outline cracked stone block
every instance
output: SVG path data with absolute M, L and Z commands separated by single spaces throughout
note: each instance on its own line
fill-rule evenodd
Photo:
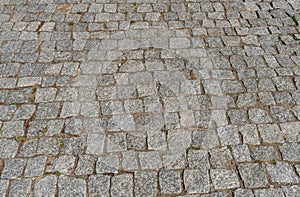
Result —
M 65 118 L 77 116 L 79 115 L 81 103 L 77 102 L 64 102 L 60 116 L 61 118 Z
M 280 144 L 279 148 L 282 155 L 283 160 L 287 161 L 298 162 L 300 161 L 300 144 L 296 143 L 285 143 L 281 145 Z
M 237 126 L 233 125 L 226 125 L 228 126 L 220 127 L 217 129 L 217 133 L 218 133 L 221 143 L 222 146 L 231 145 L 236 145 L 240 143 L 239 134 Z
M 267 164 L 266 167 L 268 173 L 270 177 L 270 180 L 274 183 L 282 184 L 285 183 L 297 183 L 299 182 L 299 178 L 295 172 L 290 164 L 283 162 L 277 161 L 275 165 L 271 164 Z
M 41 176 L 45 173 L 44 172 L 46 164 L 47 157 L 45 156 L 36 156 L 38 157 L 30 158 L 28 159 L 26 167 L 24 174 L 25 177 L 28 177 Z
M 36 109 L 36 106 L 34 105 L 30 105 L 24 104 L 26 105 L 21 105 L 17 110 L 15 113 L 14 118 L 14 119 L 21 120 L 25 120 L 31 118 L 31 117 Z
M 61 196 L 86 196 L 86 183 L 84 179 L 72 177 L 61 175 L 58 180 L 58 195 Z
M 158 176 L 156 171 L 135 171 L 134 174 L 134 192 L 137 197 L 144 196 L 156 196 L 157 192 L 157 186 L 158 188 L 157 179 Z
M 88 186 L 89 196 L 100 196 L 107 197 L 111 195 L 109 195 L 110 183 L 110 178 L 109 176 L 97 175 L 91 175 L 88 180 Z
M 232 153 L 235 160 L 235 161 L 239 162 L 250 161 L 252 160 L 248 146 L 246 144 L 242 144 L 242 145 L 233 146 L 232 149 Z
M 184 178 L 183 176 L 184 184 L 185 188 L 188 194 L 203 193 L 208 193 L 210 190 L 209 175 L 207 170 L 200 169 L 198 170 L 184 170 Z
M 94 173 L 94 167 L 95 159 L 93 155 L 79 155 L 78 163 L 75 170 L 75 174 L 78 175 L 89 175 Z
M 252 147 L 250 151 L 251 151 L 251 155 L 254 159 L 258 161 L 263 160 L 277 160 L 279 159 L 279 155 L 275 148 L 272 146 L 255 146 L 253 147 Z
M 4 178 L 11 179 L 19 177 L 23 172 L 26 163 L 26 159 L 15 158 L 13 159 L 9 159 L 5 160 L 4 165 L 4 167 L 2 171 L 1 178 Z
M 209 151 L 210 157 L 210 161 L 212 169 L 213 168 L 233 168 L 233 159 L 232 155 L 230 151 L 227 147 L 223 147 L 221 148 L 213 149 Z
M 34 187 L 33 191 L 33 195 L 36 196 L 45 196 L 54 197 L 56 192 L 57 176 L 53 175 L 51 175 L 41 178 L 39 178 L 35 179 Z
M 272 120 L 268 113 L 264 110 L 256 108 L 252 109 L 251 109 L 248 111 L 249 115 L 249 119 L 254 123 L 271 123 L 272 121 Z
M 238 170 L 240 173 L 240 174 L 245 186 L 245 188 L 256 188 L 263 187 L 267 186 L 267 181 L 265 171 L 262 165 L 257 163 L 252 164 L 248 163 L 250 164 L 239 164 L 238 166 Z
M 287 141 L 292 142 L 299 142 L 300 140 L 300 123 L 298 122 L 290 122 L 288 123 L 281 123 L 280 125 L 282 132 L 285 137 Z
M 124 133 L 116 133 L 112 134 L 108 134 L 107 139 L 107 152 L 110 152 L 123 151 L 127 149 L 126 138 L 126 134 Z
M 129 197 L 133 196 L 133 175 L 129 174 L 121 174 L 123 175 L 119 175 L 112 177 L 111 182 L 111 188 L 110 192 L 111 196 L 116 196 Z
M 139 155 L 139 159 L 141 167 L 141 169 L 158 169 L 162 167 L 162 160 L 160 155 L 159 152 L 155 152 L 154 151 L 150 152 L 140 152 Z
M 109 154 L 111 155 L 101 156 L 99 157 L 96 164 L 96 169 L 97 173 L 118 173 L 119 167 L 119 159 L 117 155 L 115 155 Z
M 9 192 L 9 197 L 18 196 L 29 196 L 31 185 L 32 183 L 31 179 L 27 178 L 18 178 L 13 180 L 12 180 L 10 185 Z
M 46 172 L 53 172 L 53 173 L 57 172 L 67 174 L 71 174 L 72 171 L 74 166 L 75 161 L 75 157 L 70 155 L 62 155 L 57 158 L 53 159 L 46 167 Z
M 159 184 L 160 190 L 162 194 L 177 194 L 181 192 L 182 190 L 181 181 L 180 172 L 173 170 L 161 170 L 159 173 Z
M 45 132 L 45 136 L 54 136 L 60 134 L 62 132 L 64 125 L 64 120 L 49 120 L 48 124 L 47 125 L 47 129 L 48 127 L 46 134 Z
M 251 144 L 256 145 L 260 144 L 260 141 L 257 128 L 256 125 L 252 124 L 247 124 L 245 125 L 241 127 L 240 126 L 240 131 L 243 137 L 243 143 Z
M 269 143 L 280 143 L 284 142 L 284 140 L 281 132 L 279 127 L 275 124 L 260 124 L 262 125 L 258 125 L 258 129 L 262 138 L 264 142 Z
M 237 175 L 233 170 L 215 169 L 211 169 L 210 172 L 211 180 L 212 178 L 213 188 L 216 190 L 222 189 L 237 188 L 240 186 L 239 180 Z

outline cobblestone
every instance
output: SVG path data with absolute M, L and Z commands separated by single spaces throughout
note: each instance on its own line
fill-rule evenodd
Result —
M 300 5 L 297 0 L 277 1 L 248 1 L 149 0 L 1 0 L 0 6 L 0 193 L 4 196 L 298 196 L 299 192 L 300 92 L 300 85 L 299 16 Z

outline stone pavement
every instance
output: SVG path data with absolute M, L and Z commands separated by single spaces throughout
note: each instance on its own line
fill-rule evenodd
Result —
M 300 0 L 109 0 L 0 0 L 0 196 L 110 196 L 114 197 L 141 196 L 179 196 L 192 197 L 241 196 L 300 197 Z

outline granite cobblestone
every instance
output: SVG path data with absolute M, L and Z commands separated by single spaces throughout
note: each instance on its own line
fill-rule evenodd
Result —
M 300 3 L 296 0 L 270 1 L 159 0 L 0 0 L 0 194 L 6 196 L 210 196 L 299 196 L 300 150 L 300 108 L 299 79 L 300 52 L 299 48 L 300 28 Z

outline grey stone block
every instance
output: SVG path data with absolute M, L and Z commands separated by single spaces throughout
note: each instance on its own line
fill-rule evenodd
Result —
M 159 182 L 160 192 L 163 194 L 177 194 L 181 192 L 182 190 L 181 181 L 180 172 L 173 170 L 161 170 L 159 173 Z
M 243 181 L 245 185 L 245 188 L 255 188 L 264 187 L 268 185 L 267 180 L 264 168 L 263 168 L 262 164 L 255 163 L 253 164 L 239 164 L 238 167 L 239 172 Z
M 130 174 L 121 174 L 123 175 L 119 175 L 112 177 L 111 182 L 111 188 L 110 192 L 111 196 L 121 197 L 129 197 L 133 196 L 133 176 Z
M 207 170 L 200 169 L 202 170 L 185 170 L 184 173 L 184 179 L 183 177 L 184 183 L 185 189 L 186 189 L 188 194 L 203 193 L 208 193 L 210 190 L 209 175 Z
M 56 192 L 57 176 L 53 175 L 48 175 L 48 176 L 41 178 L 37 178 L 35 181 L 33 192 L 33 195 L 37 196 L 41 196 L 54 197 Z
M 135 171 L 134 174 L 134 190 L 135 196 L 139 197 L 140 196 L 156 196 L 157 194 L 157 186 L 158 188 L 157 180 L 158 176 L 156 171 Z
M 101 196 L 106 197 L 110 196 L 109 192 L 110 186 L 110 178 L 109 176 L 99 175 L 91 175 L 88 180 L 88 187 L 89 195 L 92 196 Z
M 61 196 L 87 196 L 86 191 L 86 183 L 84 179 L 83 179 L 72 177 L 61 175 L 58 180 L 58 195 Z
M 278 161 L 275 165 L 271 164 L 267 164 L 266 168 L 272 182 L 281 184 L 284 183 L 297 183 L 299 182 L 299 178 L 295 172 L 290 164 L 284 162 Z

